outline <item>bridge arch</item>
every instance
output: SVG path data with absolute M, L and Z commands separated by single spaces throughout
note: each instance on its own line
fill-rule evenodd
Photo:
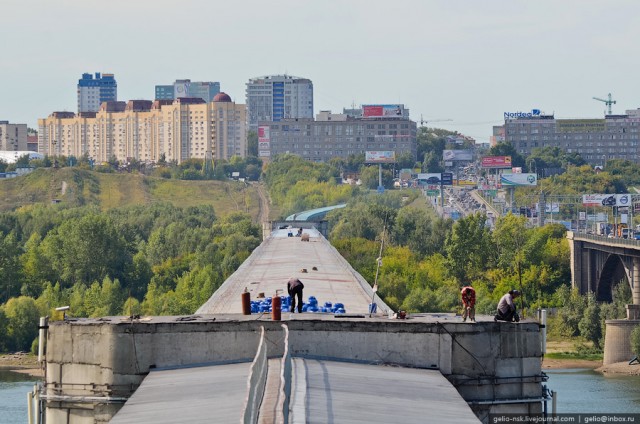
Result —
M 622 258 L 616 254 L 609 254 L 602 268 L 596 287 L 596 297 L 597 301 L 609 302 L 613 302 L 613 290 L 614 286 L 624 280 L 624 284 L 628 284 L 632 290 L 633 288 L 630 282 L 632 281 L 631 277 L 632 269 L 629 269 L 625 264 Z
M 572 286 L 577 288 L 581 294 L 591 292 L 595 293 L 597 300 L 610 302 L 612 298 L 612 290 L 615 285 L 623 280 L 628 284 L 631 290 L 633 303 L 638 310 L 638 314 L 640 318 L 640 240 L 609 238 L 595 235 L 578 233 L 570 231 L 566 233 L 570 245 L 571 259 Z

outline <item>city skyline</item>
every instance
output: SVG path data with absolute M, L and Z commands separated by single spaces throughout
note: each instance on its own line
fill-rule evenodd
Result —
M 640 82 L 633 76 L 640 63 L 633 46 L 640 33 L 634 24 L 640 5 L 633 1 L 600 2 L 589 0 L 514 2 L 504 0 L 484 2 L 410 1 L 393 3 L 378 1 L 325 2 L 304 4 L 288 0 L 276 1 L 270 8 L 257 1 L 218 4 L 187 0 L 179 4 L 166 0 L 129 2 L 114 0 L 109 5 L 71 0 L 58 2 L 6 0 L 4 10 L 8 17 L 0 30 L 0 36 L 11 41 L 4 46 L 5 59 L 0 70 L 0 119 L 37 128 L 37 120 L 57 111 L 76 111 L 76 84 L 81 73 L 113 73 L 118 81 L 118 100 L 154 99 L 154 86 L 178 79 L 220 82 L 220 88 L 238 103 L 245 103 L 246 82 L 259 75 L 288 74 L 310 79 L 314 85 L 314 114 L 327 109 L 339 114 L 343 108 L 375 103 L 401 103 L 411 110 L 411 119 L 419 123 L 422 118 L 431 126 L 455 130 L 484 142 L 490 138 L 492 126 L 504 123 L 503 113 L 537 109 L 560 118 L 597 118 L 603 116 L 606 105 L 591 98 L 614 96 L 613 114 L 640 107 Z

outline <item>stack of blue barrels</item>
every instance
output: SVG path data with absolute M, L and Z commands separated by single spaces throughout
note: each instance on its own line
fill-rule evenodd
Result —
M 342 314 L 346 313 L 343 303 L 337 303 L 325 302 L 323 306 L 319 306 L 317 298 L 314 296 L 309 296 L 308 301 L 303 303 L 302 310 L 304 312 L 319 313 L 327 313 Z M 272 298 L 268 297 L 261 300 L 253 300 L 250 302 L 251 306 L 251 313 L 270 313 L 272 310 L 271 304 L 272 302 Z M 281 312 L 290 312 L 291 308 L 291 296 L 281 296 Z

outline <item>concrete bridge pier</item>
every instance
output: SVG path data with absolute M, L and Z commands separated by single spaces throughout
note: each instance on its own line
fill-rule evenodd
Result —
M 640 307 L 640 258 L 634 257 L 633 260 L 633 269 L 632 273 L 633 277 L 631 282 L 632 290 L 632 299 L 633 305 L 627 305 L 630 306 L 635 306 Z M 638 315 L 630 316 L 628 315 L 627 319 L 638 319 Z
M 618 362 L 628 361 L 635 356 L 630 343 L 631 337 L 631 333 L 640 323 L 640 258 L 633 258 L 632 279 L 630 283 L 632 291 L 632 298 L 633 304 L 627 304 L 627 318 L 620 320 L 607 320 L 605 323 L 606 327 L 604 348 L 603 365 L 607 365 Z

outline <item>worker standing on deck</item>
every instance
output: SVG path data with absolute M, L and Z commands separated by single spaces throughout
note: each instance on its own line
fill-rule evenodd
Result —
M 461 293 L 462 302 L 463 306 L 463 312 L 462 314 L 463 322 L 466 322 L 468 316 L 471 322 L 475 322 L 475 308 L 476 294 L 474 289 L 470 285 L 462 288 Z
M 303 290 L 304 286 L 302 282 L 296 277 L 291 277 L 287 284 L 287 289 L 288 293 L 291 298 L 291 312 L 294 312 L 296 305 L 296 295 L 298 300 L 298 306 L 297 304 L 298 313 L 302 313 L 303 299 Z
M 519 322 L 519 316 L 516 311 L 516 307 L 514 301 L 518 297 L 520 296 L 520 292 L 517 290 L 511 290 L 501 298 L 497 307 L 497 313 L 495 317 L 494 316 L 494 321 L 503 321 L 512 322 L 512 321 Z

